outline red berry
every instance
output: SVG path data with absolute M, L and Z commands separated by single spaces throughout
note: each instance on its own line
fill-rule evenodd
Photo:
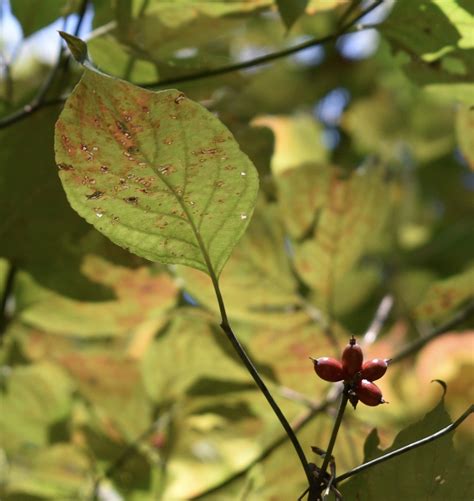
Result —
M 349 343 L 344 350 L 342 354 L 342 363 L 344 374 L 344 379 L 351 379 L 356 373 L 360 371 L 362 367 L 363 355 L 361 347 L 357 343 L 354 337 L 352 337 Z
M 313 358 L 314 368 L 317 375 L 322 379 L 331 382 L 335 382 L 343 380 L 343 370 L 341 362 L 333 358 L 327 357 L 322 357 L 315 360 Z
M 356 385 L 355 392 L 359 400 L 363 403 L 369 406 L 376 406 L 384 402 L 381 391 L 375 384 L 369 381 L 363 379 Z
M 387 369 L 388 365 L 390 361 L 389 359 L 379 359 L 377 358 L 372 360 L 364 362 L 362 367 L 361 374 L 362 378 L 369 381 L 373 381 L 378 379 L 382 377 L 385 373 Z

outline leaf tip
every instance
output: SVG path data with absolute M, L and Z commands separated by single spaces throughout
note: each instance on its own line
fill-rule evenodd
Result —
M 63 31 L 58 30 L 58 33 L 63 39 L 66 43 L 72 55 L 76 61 L 82 64 L 88 59 L 88 53 L 87 44 L 81 39 L 75 36 L 70 34 Z
M 443 381 L 439 379 L 435 379 L 431 381 L 431 383 L 435 382 L 439 384 L 443 389 L 443 398 L 445 397 L 447 390 L 447 386 L 446 382 Z

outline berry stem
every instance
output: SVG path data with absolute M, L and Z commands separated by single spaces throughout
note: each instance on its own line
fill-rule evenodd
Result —
M 322 490 L 323 486 L 321 484 L 329 464 L 331 460 L 332 454 L 333 449 L 337 438 L 338 433 L 349 398 L 348 395 L 347 388 L 345 388 L 342 394 L 340 404 L 337 413 L 333 428 L 329 442 L 319 474 L 318 478 L 316 483 L 317 489 Z M 309 498 L 311 501 L 311 494 Z

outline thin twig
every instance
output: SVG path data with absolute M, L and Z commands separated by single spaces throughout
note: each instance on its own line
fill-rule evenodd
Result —
M 309 48 L 324 44 L 335 40 L 350 30 L 359 20 L 382 4 L 386 0 L 376 0 L 376 2 L 367 8 L 354 19 L 347 23 L 334 33 L 320 38 L 312 39 L 300 44 L 242 62 L 216 68 L 203 70 L 187 75 L 173 77 L 152 83 L 137 84 L 145 88 L 153 88 L 191 81 L 203 79 L 249 68 L 266 64 L 275 60 L 283 58 Z M 366 28 L 363 26 L 357 26 L 354 30 L 359 31 Z
M 307 396 L 288 387 L 282 386 L 278 386 L 277 389 L 281 395 L 283 397 L 294 402 L 301 404 L 310 409 L 314 409 L 319 407 L 319 403 L 318 403 L 307 397 Z
M 2 294 L 0 300 L 0 341 L 2 340 L 3 336 L 8 325 L 10 321 L 10 316 L 7 311 L 8 301 L 11 295 L 17 270 L 15 265 L 11 264 L 9 268 L 3 285 L 3 289 Z
M 63 43 L 61 42 L 56 62 L 46 78 L 40 87 L 35 97 L 27 104 L 20 109 L 0 119 L 0 129 L 12 125 L 33 114 L 45 106 L 46 97 L 52 86 L 58 74 L 66 69 L 70 56 L 68 55 L 64 56 L 65 49 Z M 78 21 L 74 30 L 74 34 L 76 37 L 80 30 L 88 4 L 89 0 L 82 0 L 82 2 L 78 14 Z M 63 23 L 65 28 L 66 19 Z
M 456 421 L 442 429 L 424 438 L 388 453 L 381 456 L 373 460 L 367 462 L 343 474 L 336 478 L 336 483 L 344 480 L 352 476 L 376 465 L 391 459 L 399 455 L 403 454 L 437 439 L 457 428 L 470 414 L 474 412 L 474 405 L 471 405 Z
M 282 434 L 274 440 L 274 441 L 261 451 L 259 455 L 242 469 L 227 477 L 220 483 L 190 499 L 198 500 L 211 494 L 213 494 L 231 483 L 244 475 L 254 466 L 269 457 L 274 451 L 287 442 L 288 438 L 287 434 Z M 327 398 L 318 405 L 302 414 L 299 418 L 295 419 L 292 424 L 292 429 L 297 432 L 304 428 L 308 424 L 318 415 L 326 410 L 328 406 L 335 402 L 339 396 L 339 391 L 335 392 L 331 390 Z
M 338 26 L 342 26 L 350 17 L 355 10 L 359 7 L 363 0 L 353 0 L 350 4 L 346 10 L 342 15 L 339 21 L 338 22 Z
M 377 338 L 382 328 L 387 320 L 394 303 L 393 295 L 387 294 L 382 300 L 369 327 L 363 337 L 363 344 L 372 344 Z
M 320 469 L 317 481 L 314 487 L 310 485 L 310 489 L 308 497 L 309 501 L 315 500 L 319 498 L 322 488 L 321 484 L 326 472 L 328 466 L 332 458 L 332 454 L 339 430 L 349 398 L 346 387 L 342 394 L 341 400 L 333 427 L 328 446 L 325 453 L 323 463 Z
M 335 40 L 352 29 L 358 32 L 369 28 L 364 25 L 358 25 L 354 27 L 355 23 L 364 16 L 382 4 L 386 0 L 377 0 L 374 4 L 369 7 L 355 19 L 341 28 L 336 33 L 320 38 L 316 38 L 295 46 L 260 57 L 248 60 L 244 62 L 212 69 L 207 69 L 186 75 L 168 78 L 154 83 L 135 84 L 144 88 L 160 88 L 168 86 L 207 78 L 257 66 L 291 55 L 311 47 L 322 45 Z M 38 103 L 35 99 L 24 107 L 8 116 L 0 120 L 0 129 L 13 124 L 36 112 L 42 108 L 62 103 L 66 98 L 57 97 L 50 100 L 44 100 Z M 102 32 L 100 27 L 93 32 L 95 36 L 110 31 L 115 25 L 112 23 L 108 23 Z
M 391 362 L 392 364 L 398 362 L 403 359 L 416 353 L 428 343 L 434 339 L 447 332 L 469 318 L 474 312 L 474 301 L 472 301 L 462 310 L 457 313 L 449 320 L 433 330 L 427 335 L 417 339 L 410 343 L 399 351 L 397 354 L 392 357 Z

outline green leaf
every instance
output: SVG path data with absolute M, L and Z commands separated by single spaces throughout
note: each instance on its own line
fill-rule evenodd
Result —
M 31 449 L 19 458 L 14 456 L 10 459 L 6 482 L 6 492 L 11 495 L 13 499 L 30 499 L 29 495 L 35 497 L 31 499 L 82 499 L 87 490 L 91 488 L 90 481 L 90 474 L 91 468 L 87 455 L 72 444 L 55 444 L 46 449 L 37 450 Z M 9 495 L 4 499 L 10 499 Z
M 2 437 L 2 446 L 8 451 L 13 451 L 30 447 L 31 445 L 38 446 L 46 445 L 48 441 L 49 426 L 65 417 L 70 409 L 72 401 L 72 385 L 66 374 L 58 367 L 50 363 L 42 363 L 33 365 L 15 367 L 7 378 L 5 392 L 1 394 L 1 401 L 0 426 Z
M 417 306 L 415 312 L 420 319 L 425 320 L 440 319 L 452 313 L 465 301 L 474 297 L 474 265 L 463 272 L 443 280 L 439 280 L 430 286 L 421 301 Z
M 111 288 L 117 296 L 116 300 L 95 302 L 74 300 L 41 287 L 28 276 L 21 274 L 18 278 L 15 293 L 18 315 L 23 322 L 49 333 L 85 338 L 118 335 L 122 335 L 144 323 L 160 318 L 176 302 L 177 287 L 170 277 L 164 274 L 153 275 L 149 268 L 141 267 L 136 270 L 114 265 L 96 257 L 88 256 L 83 265 L 83 273 L 93 281 Z
M 19 269 L 27 271 L 42 285 L 66 295 L 91 301 L 111 297 L 110 291 L 92 282 L 81 273 L 80 269 L 85 253 L 99 254 L 111 259 L 130 262 L 137 259 L 117 247 L 84 222 L 71 208 L 67 202 L 55 167 L 53 145 L 54 122 L 57 118 L 57 112 L 55 108 L 44 110 L 0 131 L 0 143 L 5 146 L 0 149 L 0 212 L 5 215 L 0 222 L 0 253 Z
M 457 113 L 456 126 L 456 130 L 459 146 L 471 169 L 474 170 L 474 107 L 472 106 L 460 106 Z
M 252 124 L 258 126 L 265 126 L 270 128 L 273 132 L 275 136 L 275 148 L 271 164 L 272 170 L 274 175 L 278 175 L 289 169 L 294 168 L 306 163 L 324 163 L 328 158 L 328 153 L 322 141 L 322 127 L 310 114 L 298 114 L 294 116 L 275 115 L 277 116 L 260 116 L 254 119 Z
M 323 304 L 332 297 L 337 283 L 344 278 L 347 272 L 354 268 L 362 256 L 370 252 L 372 243 L 376 240 L 386 221 L 390 204 L 389 190 L 390 186 L 385 177 L 385 169 L 381 165 L 369 163 L 355 171 L 350 175 L 336 168 L 331 169 L 329 182 L 327 186 L 325 203 L 319 213 L 312 237 L 296 247 L 295 264 L 301 278 L 319 294 Z
M 453 116 L 452 107 L 443 103 L 439 103 L 431 96 L 424 94 L 415 87 L 412 92 L 405 90 L 406 94 L 402 96 L 398 89 L 392 91 L 380 90 L 371 96 L 360 99 L 353 103 L 343 117 L 343 128 L 353 139 L 357 150 L 364 154 L 378 154 L 384 159 L 392 160 L 399 158 L 401 145 L 408 147 L 415 159 L 421 162 L 428 162 L 452 151 L 454 141 L 453 134 Z
M 329 166 L 309 164 L 304 164 L 297 168 L 284 171 L 281 175 L 276 176 L 275 180 L 278 188 L 278 203 L 282 220 L 291 236 L 297 239 L 304 237 L 314 224 L 318 214 L 326 201 L 328 187 L 331 173 L 331 169 Z
M 420 0 L 416 2 L 409 0 L 398 0 L 388 18 L 380 27 L 380 31 L 389 41 L 394 49 L 401 52 L 397 59 L 409 78 L 442 97 L 469 102 L 474 98 L 474 41 L 472 35 L 474 28 L 474 14 L 455 0 Z
M 298 284 L 291 269 L 289 258 L 285 250 L 285 238 L 284 231 L 277 218 L 277 211 L 274 205 L 260 203 L 246 234 L 236 248 L 220 278 L 220 288 L 225 299 L 229 316 L 233 319 L 282 328 L 294 327 L 309 321 L 306 312 L 296 309 L 301 300 L 297 292 Z M 184 268 L 179 270 L 179 274 L 184 280 L 184 287 L 195 299 L 217 314 L 218 308 L 210 279 L 201 272 Z
M 369 469 L 356 475 L 338 488 L 346 499 L 364 499 L 364 501 L 373 501 L 383 499 L 387 501 L 395 501 L 401 499 L 425 499 L 428 495 L 430 500 L 443 501 L 450 499 L 467 499 L 472 496 L 473 478 L 462 457 L 453 446 L 453 432 L 434 441 Z M 445 409 L 444 400 L 443 400 L 420 421 L 407 427 L 398 434 L 391 447 L 382 451 L 378 447 L 378 437 L 372 433 L 368 436 L 365 447 L 365 462 L 425 437 L 450 424 L 451 420 Z
M 146 353 L 140 365 L 144 383 L 148 393 L 155 402 L 162 403 L 167 401 L 180 399 L 189 388 L 201 378 L 212 378 L 241 383 L 246 383 L 250 381 L 248 375 L 243 367 L 226 353 L 219 344 L 218 337 L 220 333 L 214 329 L 207 316 L 191 309 L 181 309 L 179 316 L 175 317 L 172 324 L 168 330 L 154 341 Z
M 241 151 L 232 136 L 219 120 L 201 106 L 174 90 L 152 92 L 86 70 L 83 77 L 68 100 L 56 126 L 56 159 L 68 200 L 76 211 L 114 242 L 145 258 L 165 263 L 183 264 L 218 275 L 250 221 L 258 189 L 257 173 L 251 162 Z
M 289 30 L 297 19 L 304 14 L 306 8 L 308 4 L 309 0 L 276 0 L 277 5 L 281 16 L 288 30 Z
M 74 58 L 77 62 L 82 64 L 86 62 L 88 58 L 88 50 L 87 45 L 84 41 L 77 37 L 62 31 L 58 31 L 59 35 L 65 40 L 70 51 Z
M 58 363 L 66 369 L 74 380 L 81 396 L 93 406 L 96 413 L 107 423 L 124 437 L 129 440 L 133 440 L 151 424 L 151 406 L 146 394 L 137 363 L 116 352 L 107 351 L 91 353 L 77 351 L 58 356 Z
M 106 73 L 119 77 L 132 82 L 139 82 L 144 84 L 158 81 L 159 77 L 158 72 L 157 65 L 151 61 L 140 58 L 131 53 L 129 49 L 117 40 L 112 35 L 108 34 L 101 37 L 94 38 L 88 42 L 88 48 L 94 65 Z
M 19 21 L 22 28 L 24 37 L 27 37 L 36 31 L 51 23 L 68 12 L 64 8 L 66 4 L 66 0 L 12 0 L 11 3 L 12 12 Z

